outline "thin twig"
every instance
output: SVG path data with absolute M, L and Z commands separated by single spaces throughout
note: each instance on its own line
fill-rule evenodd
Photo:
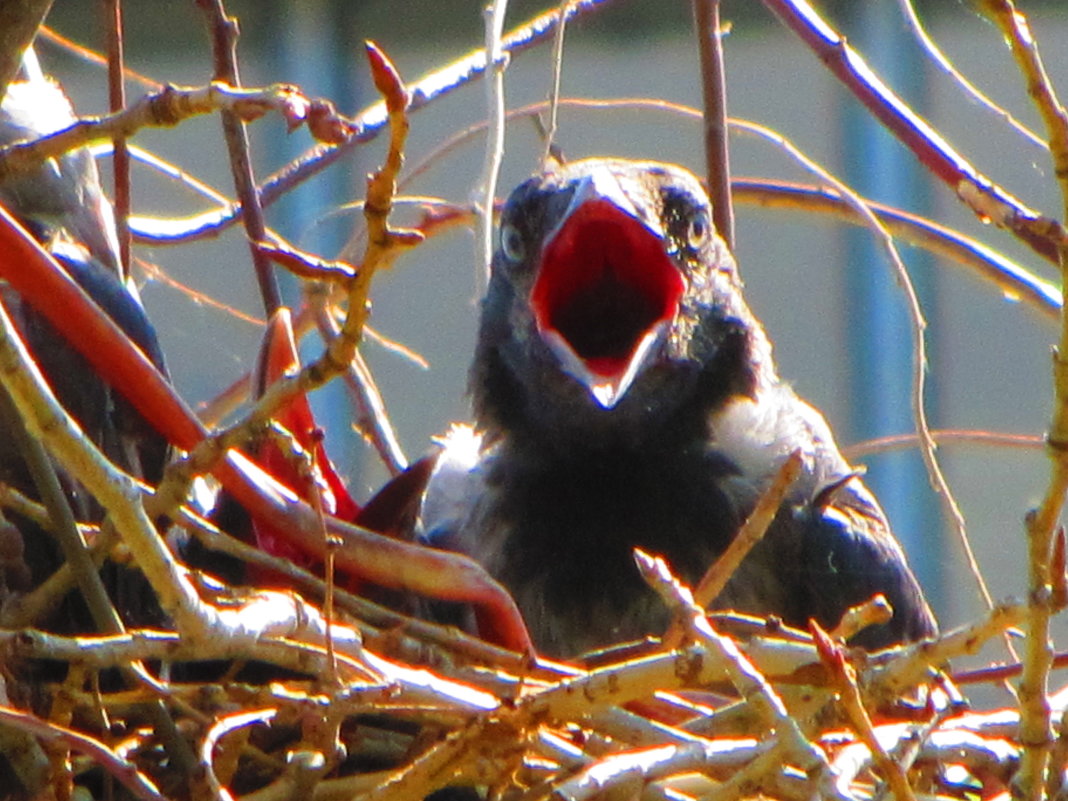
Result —
M 978 445 L 992 447 L 1033 451 L 1043 449 L 1047 443 L 1041 435 L 996 432 L 975 430 L 941 429 L 932 429 L 931 435 L 940 446 L 949 443 Z M 890 452 L 917 447 L 920 443 L 919 436 L 914 432 L 905 434 L 885 436 L 856 443 L 842 448 L 842 454 L 851 460 L 856 460 L 873 454 Z
M 490 266 L 493 254 L 493 214 L 497 183 L 504 150 L 505 123 L 504 74 L 507 64 L 507 57 L 502 49 L 502 37 L 504 18 L 507 7 L 507 0 L 493 0 L 484 10 L 485 48 L 489 77 L 485 84 L 487 111 L 489 121 L 482 172 L 475 192 L 479 219 L 476 255 L 476 285 L 480 296 L 489 282 Z
M 216 775 L 214 767 L 214 752 L 223 736 L 247 726 L 269 723 L 278 712 L 275 708 L 249 711 L 220 717 L 205 734 L 200 751 L 200 765 L 204 768 L 207 785 L 219 799 L 232 799 L 231 794 L 222 787 Z
M 551 75 L 548 99 L 548 122 L 545 127 L 544 140 L 545 145 L 542 158 L 542 162 L 547 165 L 557 154 L 556 137 L 558 125 L 558 115 L 563 64 L 564 41 L 567 24 L 568 10 L 572 0 L 560 0 L 559 9 L 559 22 L 554 36 L 551 63 Z
M 280 288 L 270 260 L 257 248 L 255 243 L 266 241 L 266 226 L 249 152 L 249 143 L 244 121 L 231 111 L 223 110 L 222 121 L 237 197 L 244 211 L 243 218 L 248 237 L 251 256 L 266 316 L 270 318 L 282 304 Z M 241 88 L 236 49 L 238 34 L 237 20 L 226 14 L 222 0 L 196 0 L 205 15 L 211 36 L 214 66 L 214 79 Z
M 122 623 L 110 599 L 85 542 L 82 537 L 69 501 L 61 486 L 53 464 L 39 441 L 29 435 L 10 398 L 5 391 L 0 390 L 0 418 L 5 435 L 12 439 L 24 459 L 42 503 L 47 507 L 52 524 L 51 528 L 59 544 L 65 560 L 70 565 L 75 579 L 96 626 L 102 631 L 115 632 L 122 630 Z
M 898 0 L 902 13 L 912 30 L 917 40 L 933 62 L 955 82 L 967 96 L 994 114 L 1032 144 L 1047 151 L 1048 144 L 1005 109 L 993 101 L 962 74 L 929 35 L 916 10 L 913 0 Z
M 915 796 L 901 765 L 892 759 L 876 735 L 869 712 L 865 707 L 857 681 L 856 669 L 846 660 L 842 647 L 831 640 L 815 621 L 810 621 L 810 629 L 822 661 L 828 668 L 838 690 L 840 704 L 844 708 L 854 730 L 871 753 L 875 763 L 886 779 L 897 801 L 915 801 Z
M 370 442 L 391 475 L 399 475 L 409 464 L 400 445 L 384 402 L 372 375 L 361 353 L 357 350 L 352 363 L 342 376 L 354 400 L 357 414 L 354 424 L 360 433 Z M 337 336 L 340 329 L 334 317 L 324 308 L 317 308 L 314 314 L 317 326 L 325 339 Z
M 873 625 L 880 625 L 889 623 L 893 616 L 893 610 L 883 594 L 878 594 L 864 602 L 848 608 L 831 632 L 831 636 L 838 640 L 847 641 L 861 631 Z
M 38 30 L 39 40 L 48 42 L 87 63 L 99 66 L 107 66 L 107 59 L 99 53 L 59 33 L 46 25 L 42 25 Z M 162 88 L 162 83 L 124 66 L 124 76 L 140 84 L 147 89 L 154 90 Z
M 800 449 L 795 449 L 783 462 L 728 547 L 709 568 L 693 590 L 693 602 L 703 608 L 708 608 L 713 603 L 750 550 L 761 540 L 777 514 L 787 493 L 799 474 L 803 463 Z M 676 619 L 663 637 L 664 647 L 675 648 L 680 644 L 683 634 L 683 621 Z
M 727 123 L 726 77 L 725 72 L 719 0 L 693 0 L 693 10 L 698 48 L 704 113 L 703 125 L 706 172 L 714 222 L 717 230 L 733 253 L 735 245 L 734 215 L 732 202 Z
M 116 234 L 119 247 L 119 264 L 120 276 L 124 281 L 130 274 L 131 236 L 129 224 L 131 210 L 130 157 L 126 139 L 117 135 L 112 141 L 113 151 L 113 175 Z M 122 0 L 105 0 L 105 7 L 108 19 L 107 33 L 109 109 L 112 113 L 122 112 L 126 104 L 124 77 L 124 44 Z

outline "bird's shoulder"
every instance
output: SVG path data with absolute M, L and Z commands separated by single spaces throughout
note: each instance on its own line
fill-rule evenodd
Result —
M 730 480 L 735 482 L 734 492 L 754 498 L 769 484 L 772 476 L 793 449 L 801 452 L 802 470 L 768 536 L 767 553 L 792 555 L 793 592 L 808 599 L 803 605 L 808 616 L 833 625 L 843 606 L 863 603 L 876 592 L 882 592 L 898 613 L 890 623 L 865 631 L 857 641 L 876 646 L 901 638 L 916 639 L 934 632 L 934 620 L 884 513 L 857 470 L 844 459 L 822 414 L 797 396 L 787 384 L 778 384 L 760 389 L 754 397 L 732 400 L 712 415 L 713 446 L 740 469 Z
M 735 467 L 734 479 L 737 491 L 747 495 L 761 492 L 793 451 L 800 452 L 802 470 L 792 495 L 813 498 L 826 486 L 840 482 L 855 472 L 839 451 L 830 428 L 820 412 L 797 395 L 789 384 L 775 381 L 758 386 L 752 394 L 733 396 L 709 414 L 709 448 Z M 857 501 L 876 503 L 866 491 Z

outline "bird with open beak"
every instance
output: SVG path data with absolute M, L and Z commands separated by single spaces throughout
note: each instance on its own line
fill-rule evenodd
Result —
M 694 583 L 725 549 L 789 453 L 800 448 L 803 467 L 769 530 L 740 566 L 714 605 L 805 626 L 810 618 L 832 628 L 847 609 L 882 592 L 895 610 L 890 622 L 863 630 L 852 642 L 872 648 L 925 637 L 936 631 L 933 616 L 879 505 L 839 452 L 824 419 L 777 376 L 767 335 L 746 304 L 733 257 L 713 228 L 709 199 L 694 175 L 680 168 L 660 163 L 593 159 L 547 168 L 514 190 L 503 210 L 470 383 L 478 432 L 457 428 L 447 442 L 423 500 L 421 526 L 428 541 L 473 555 L 512 592 L 540 649 L 558 657 L 662 631 L 670 614 L 640 579 L 632 557 L 635 546 L 664 557 L 680 577 Z

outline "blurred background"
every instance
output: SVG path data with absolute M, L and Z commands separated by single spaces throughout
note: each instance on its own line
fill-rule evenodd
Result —
M 781 374 L 826 415 L 843 446 L 910 431 L 911 332 L 902 294 L 870 233 L 816 215 L 738 206 L 737 254 L 749 301 L 774 340 Z M 754 1 L 724 1 L 729 113 L 773 128 L 867 197 L 896 204 L 979 238 L 1052 281 L 1054 270 L 1008 236 L 978 222 L 947 189 L 914 167 L 911 156 L 879 129 L 809 51 Z M 374 101 L 362 54 L 362 40 L 375 39 L 410 82 L 482 44 L 482 4 L 474 0 L 403 3 L 386 0 L 248 0 L 226 4 L 241 23 L 240 59 L 244 83 L 292 82 L 354 114 Z M 927 315 L 930 366 L 927 402 L 931 426 L 1041 435 L 1049 415 L 1052 323 L 954 265 L 902 247 Z M 375 281 L 372 326 L 426 359 L 425 368 L 370 340 L 364 347 L 408 458 L 420 456 L 451 421 L 466 419 L 465 382 L 477 321 L 477 278 L 472 234 L 456 229 L 424 244 Z M 192 403 L 210 399 L 251 366 L 258 345 L 260 308 L 242 229 L 235 227 L 217 239 L 137 250 L 134 255 L 227 308 L 220 309 L 144 272 L 143 298 L 162 335 L 175 383 Z M 895 0 L 824 3 L 820 7 L 887 82 L 981 170 L 1032 207 L 1056 217 L 1061 206 L 1047 155 L 969 99 L 919 50 Z M 688 2 L 620 0 L 566 28 L 562 88 L 565 97 L 650 97 L 700 107 L 700 84 Z M 1041 498 L 1048 472 L 1043 452 L 949 443 L 938 451 L 995 598 L 1025 593 L 1023 514 Z M 860 457 L 945 626 L 971 620 L 982 610 L 974 583 L 962 566 L 962 551 L 914 451 Z M 569 159 L 605 154 L 672 161 L 704 174 L 700 124 L 659 110 L 562 111 L 556 141 Z M 268 223 L 302 248 L 334 256 L 362 219 L 344 205 L 362 197 L 364 174 L 376 165 L 384 146 L 376 140 L 268 209 Z M 160 82 L 203 84 L 211 75 L 210 48 L 202 20 L 191 2 L 127 3 L 127 66 Z M 1041 132 L 1007 48 L 967 2 L 950 0 L 917 4 L 928 30 L 960 70 L 1020 119 Z M 233 191 L 218 119 L 206 117 L 166 131 L 144 131 L 133 140 L 229 195 Z M 366 498 L 387 476 L 351 426 L 348 400 L 330 389 L 313 398 L 331 450 L 358 501 Z M 417 164 L 444 140 L 485 117 L 484 87 L 475 83 L 413 114 L 407 164 Z M 479 178 L 483 156 L 480 136 L 438 160 L 404 191 L 467 203 Z M 67 88 L 81 114 L 106 110 L 105 71 L 42 43 L 42 62 Z M 1068 9 L 1061 1 L 1026 5 L 1052 79 L 1068 93 Z M 269 117 L 250 126 L 257 174 L 261 179 L 313 145 L 303 130 L 287 135 L 281 120 Z M 203 212 L 207 202 L 140 167 L 134 182 L 135 213 L 171 216 Z M 552 79 L 548 45 L 515 57 L 506 74 L 506 101 L 511 108 L 545 99 Z M 734 174 L 812 181 L 782 153 L 763 141 L 736 136 L 731 142 Z M 531 120 L 519 120 L 509 126 L 500 189 L 502 195 L 536 168 L 544 146 Z M 57 3 L 48 23 L 61 34 L 100 50 L 104 38 L 96 3 Z M 548 6 L 529 0 L 509 4 L 508 28 Z M 131 100 L 145 91 L 131 82 Z

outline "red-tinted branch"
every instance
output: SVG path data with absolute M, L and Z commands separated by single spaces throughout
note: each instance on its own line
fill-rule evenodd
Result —
M 733 204 L 732 204 L 727 122 L 726 84 L 719 9 L 719 0 L 694 0 L 695 31 L 698 43 L 703 101 L 703 130 L 708 186 L 713 205 L 713 219 L 717 230 L 732 251 L 735 246 Z
M 224 134 L 227 144 L 237 197 L 245 211 L 244 218 L 251 256 L 266 314 L 268 318 L 282 305 L 280 290 L 271 261 L 256 247 L 256 243 L 266 241 L 266 226 L 249 154 L 249 144 L 244 122 L 234 112 L 222 111 L 222 117 Z M 205 14 L 211 33 L 215 70 L 214 78 L 239 88 L 240 82 L 237 64 L 236 43 L 239 31 L 237 19 L 227 16 L 221 0 L 197 0 L 197 4 Z
M 1057 264 L 1057 245 L 1066 238 L 1061 224 L 1031 209 L 983 175 L 878 78 L 862 57 L 854 50 L 826 23 L 806 0 L 763 0 L 765 5 L 816 54 L 831 71 L 899 141 L 911 150 L 921 163 L 939 179 L 953 189 L 977 216 L 1006 228 L 1047 260 Z
M 182 450 L 191 451 L 208 437 L 208 431 L 143 354 L 6 211 L 0 206 L 0 276 L 43 316 L 169 441 Z M 343 543 L 334 553 L 338 568 L 381 586 L 410 591 L 437 598 L 478 605 L 491 620 L 500 644 L 517 651 L 530 650 L 530 639 L 512 598 L 477 563 L 466 557 L 397 541 L 328 517 L 327 530 Z M 317 513 L 292 492 L 233 450 L 220 455 L 213 471 L 233 497 L 252 514 L 272 521 L 289 536 L 295 546 L 323 560 L 326 549 Z

